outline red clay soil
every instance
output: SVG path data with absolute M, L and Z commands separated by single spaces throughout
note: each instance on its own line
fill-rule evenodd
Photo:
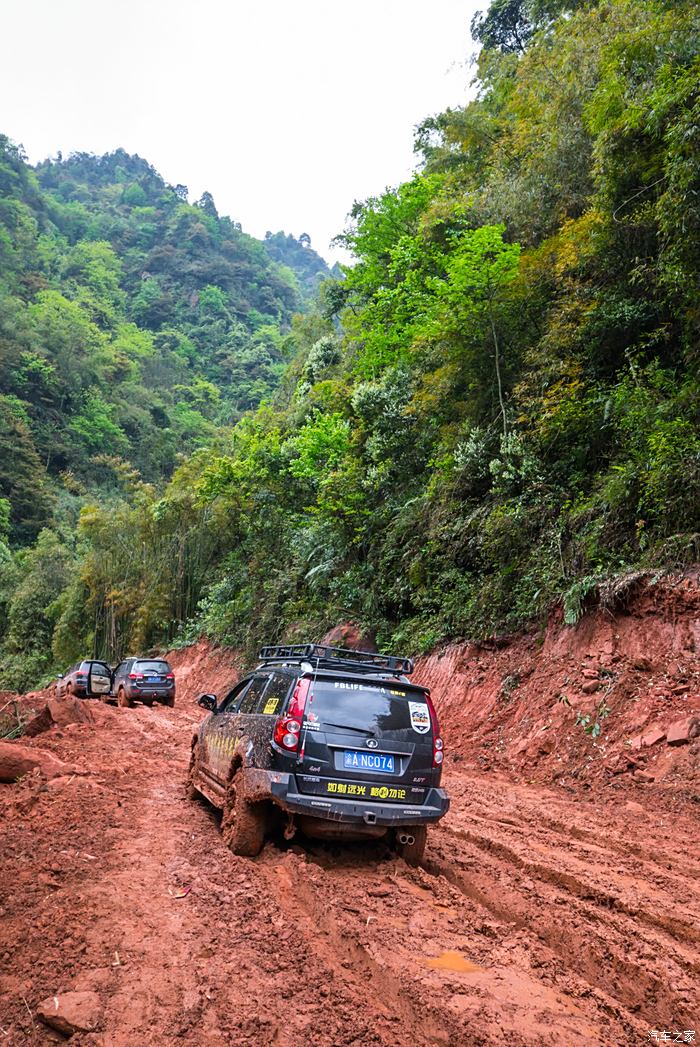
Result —
M 179 703 L 190 703 L 203 693 L 212 693 L 222 698 L 240 676 L 243 665 L 239 651 L 228 648 L 215 647 L 205 640 L 201 640 L 188 647 L 167 652 L 164 656 L 168 661 L 176 675 L 177 695 Z
M 586 615 L 574 629 L 563 625 L 558 612 L 541 633 L 483 645 L 455 644 L 419 660 L 415 679 L 431 687 L 451 757 L 472 770 L 502 772 L 517 781 L 552 783 L 571 792 L 598 786 L 626 787 L 630 783 L 646 786 L 639 795 L 664 793 L 669 802 L 700 804 L 700 592 L 697 571 L 657 582 L 641 577 L 623 605 Z M 684 721 L 689 728 L 687 744 L 667 745 L 669 727 Z
M 693 742 L 628 750 L 646 760 L 647 778 L 609 771 L 634 733 L 693 709 L 696 652 L 688 646 L 697 592 L 681 587 L 676 620 L 658 592 L 644 590 L 630 612 L 612 619 L 594 615 L 572 631 L 553 623 L 543 638 L 521 638 L 493 650 L 454 647 L 421 663 L 418 675 L 433 684 L 445 727 L 452 810 L 430 835 L 423 868 L 411 869 L 377 842 L 367 846 L 269 842 L 257 860 L 234 857 L 221 843 L 216 814 L 204 803 L 186 801 L 183 786 L 191 734 L 200 710 L 181 699 L 175 708 L 110 709 L 91 702 L 96 721 L 49 731 L 22 743 L 46 750 L 86 773 L 0 786 L 0 1044 L 16 1047 L 61 1041 L 36 1015 L 41 1001 L 70 992 L 95 993 L 100 1000 L 97 1030 L 75 1033 L 70 1042 L 81 1047 L 131 1047 L 135 1044 L 246 1047 L 356 1047 L 623 1045 L 650 1042 L 650 1033 L 697 1031 L 700 994 L 700 863 Z M 207 648 L 195 648 L 189 675 L 186 651 L 174 669 L 190 690 L 225 691 L 239 666 L 231 652 L 212 652 L 218 687 L 207 678 Z M 573 722 L 582 700 L 581 682 L 596 679 L 611 710 L 597 739 Z M 682 665 L 689 689 L 676 692 L 675 664 Z M 637 642 L 651 666 L 634 669 Z M 555 700 L 567 686 L 572 708 Z M 540 734 L 555 740 L 543 751 Z

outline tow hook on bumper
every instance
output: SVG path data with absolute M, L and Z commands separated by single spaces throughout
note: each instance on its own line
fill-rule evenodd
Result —
M 291 840 L 295 836 L 297 829 L 295 822 L 295 816 L 293 813 L 288 815 L 288 820 L 285 826 L 283 835 L 285 840 Z

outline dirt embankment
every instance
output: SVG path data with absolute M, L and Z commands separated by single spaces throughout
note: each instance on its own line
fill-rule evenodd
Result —
M 452 796 L 452 810 L 430 834 L 424 867 L 411 870 L 380 843 L 348 846 L 272 841 L 255 861 L 232 856 L 221 843 L 217 817 L 207 804 L 187 801 L 183 788 L 190 738 L 200 712 L 188 699 L 200 691 L 225 691 L 241 668 L 231 652 L 212 652 L 203 644 L 171 657 L 181 690 L 176 708 L 109 708 L 90 702 L 91 720 L 58 725 L 18 744 L 62 760 L 66 773 L 31 773 L 18 784 L 0 786 L 0 1045 L 31 1047 L 62 1041 L 38 1016 L 62 1013 L 83 1026 L 69 1041 L 79 1047 L 173 1046 L 282 1047 L 418 1047 L 627 1045 L 650 1042 L 650 1033 L 698 1031 L 700 912 L 700 848 L 692 766 L 694 741 L 670 747 L 665 740 L 629 752 L 646 756 L 647 777 L 608 771 L 631 737 L 694 707 L 696 591 L 685 585 L 665 591 L 646 589 L 623 615 L 594 615 L 572 631 L 553 623 L 542 638 L 521 638 L 492 650 L 455 646 L 420 662 L 418 676 L 431 682 L 442 715 L 449 756 L 445 783 Z M 600 702 L 600 691 L 611 709 L 597 738 L 572 722 L 585 697 Z M 556 701 L 564 687 L 572 706 Z M 583 681 L 599 683 L 588 696 Z
M 700 800 L 700 595 L 697 573 L 656 581 L 641 579 L 615 606 L 586 615 L 576 627 L 566 627 L 557 613 L 542 632 L 484 645 L 455 644 L 419 660 L 415 679 L 430 686 L 441 718 L 449 756 L 476 770 L 498 770 L 524 780 L 556 783 L 566 789 L 633 782 L 695 801 Z
M 192 703 L 201 693 L 212 693 L 221 699 L 239 678 L 244 667 L 240 653 L 233 649 L 214 646 L 205 640 L 200 640 L 196 643 L 187 647 L 170 651 L 165 655 L 175 674 L 176 678 L 178 704 Z

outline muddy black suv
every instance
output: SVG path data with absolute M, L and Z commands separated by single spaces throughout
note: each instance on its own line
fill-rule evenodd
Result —
M 239 682 L 220 703 L 209 693 L 196 699 L 209 713 L 194 737 L 187 785 L 191 798 L 200 793 L 223 811 L 222 833 L 235 854 L 253 856 L 261 850 L 267 831 L 280 822 L 288 839 L 300 828 L 308 836 L 349 838 L 384 837 L 410 864 L 419 863 L 425 847 L 427 826 L 444 816 L 450 803 L 440 784 L 444 749 L 429 691 L 407 680 L 414 667 L 410 659 L 308 644 L 262 648 L 257 669 Z

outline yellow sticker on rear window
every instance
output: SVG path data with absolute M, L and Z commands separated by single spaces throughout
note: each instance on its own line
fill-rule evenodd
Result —
M 279 704 L 279 698 L 269 698 L 266 703 L 263 710 L 263 714 L 272 714 L 276 711 Z

